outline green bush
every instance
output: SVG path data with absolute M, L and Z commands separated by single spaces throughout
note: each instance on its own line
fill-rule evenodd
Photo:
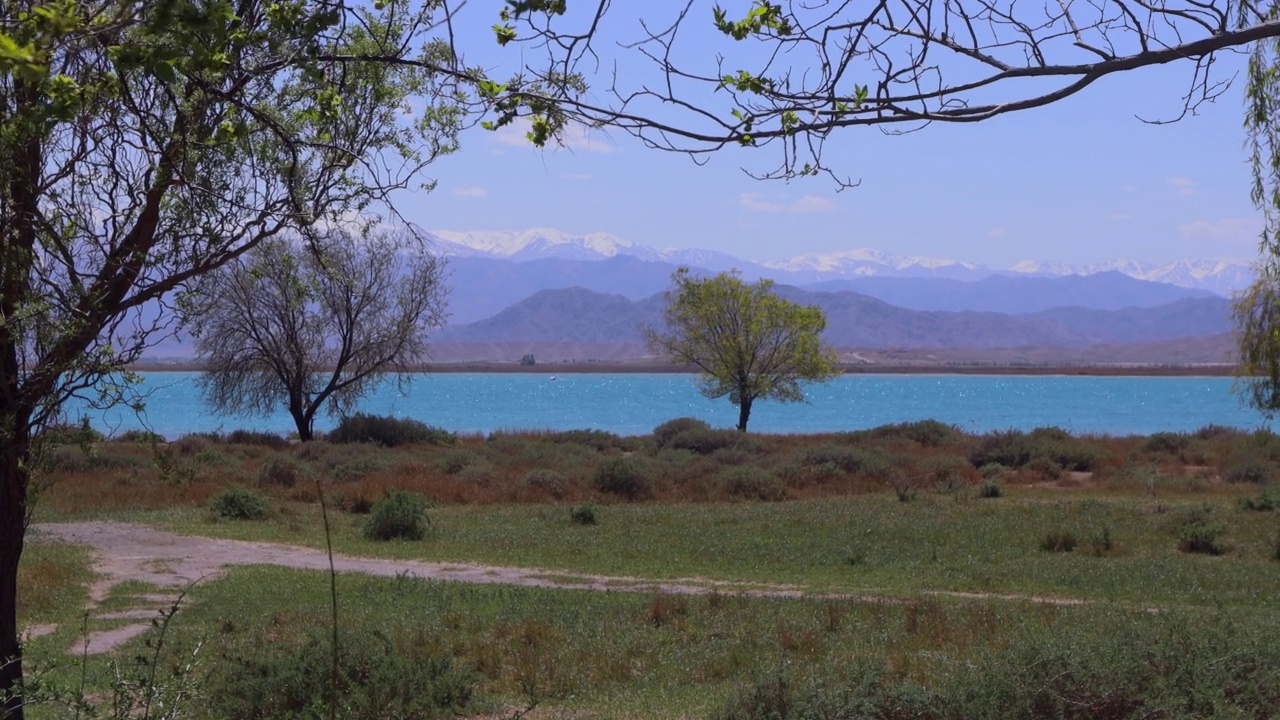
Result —
M 224 442 L 231 444 L 259 446 L 274 449 L 282 449 L 289 446 L 290 442 L 282 436 L 275 433 L 237 429 L 224 436 Z
M 39 432 L 36 441 L 49 445 L 71 445 L 86 446 L 104 442 L 105 436 L 91 426 L 88 416 L 82 416 L 78 423 L 64 423 L 49 425 Z
M 342 419 L 336 427 L 325 436 L 327 440 L 334 443 L 370 443 L 388 447 L 395 447 L 410 444 L 451 445 L 456 442 L 456 434 L 426 424 L 414 419 L 371 415 L 358 413 Z
M 1268 512 L 1280 509 L 1280 488 L 1274 485 L 1269 485 L 1264 487 L 1257 498 L 1242 498 L 1239 502 L 1240 509 L 1247 511 Z
M 632 445 L 627 439 L 613 433 L 596 429 L 578 429 L 553 433 L 548 438 L 552 443 L 578 445 L 601 451 L 612 449 L 629 449 Z
M 905 438 L 926 447 L 935 447 L 940 446 L 959 437 L 961 433 L 955 426 L 931 419 L 884 425 L 866 430 L 843 433 L 840 436 L 842 440 L 856 442 L 871 440 L 890 440 L 898 438 Z
M 656 446 L 660 449 L 668 446 L 674 437 L 684 432 L 692 430 L 711 430 L 710 425 L 701 419 L 689 417 L 682 417 L 670 420 L 655 427 L 652 433 Z
M 386 718 L 418 720 L 469 715 L 479 678 L 455 665 L 449 655 L 406 643 L 397 643 L 379 632 L 345 630 L 338 654 L 337 716 L 346 720 L 382 720 Z M 328 717 L 332 672 L 331 644 L 327 638 L 313 637 L 300 645 L 289 643 L 251 647 L 241 653 L 229 653 L 216 664 L 204 697 L 211 717 L 250 720 L 301 720 Z
M 478 463 L 481 458 L 473 451 L 466 448 L 459 448 L 444 453 L 437 459 L 435 464 L 437 469 L 446 474 L 455 475 L 467 468 Z
M 1074 533 L 1070 531 L 1061 530 L 1059 531 L 1052 531 L 1046 534 L 1039 544 L 1042 551 L 1049 552 L 1070 552 L 1075 550 L 1079 543 L 1078 539 Z
M 590 504 L 585 504 L 576 506 L 570 509 L 570 518 L 573 523 L 583 525 L 596 525 L 598 521 L 596 508 Z
M 926 458 L 920 463 L 920 471 L 926 480 L 945 490 L 957 490 L 968 482 L 973 471 L 972 466 L 962 458 L 952 455 L 939 455 Z
M 725 493 L 733 497 L 750 500 L 779 501 L 786 499 L 786 486 L 784 481 L 772 473 L 756 467 L 745 466 L 730 469 L 721 476 L 721 485 Z
M 1003 494 L 1003 490 L 1001 484 L 995 480 L 986 480 L 979 485 L 978 496 L 985 499 L 991 499 L 1000 498 Z
M 1157 432 L 1147 437 L 1138 450 L 1143 453 L 1160 454 L 1177 456 L 1188 447 L 1191 441 L 1191 437 L 1183 433 L 1165 432 Z
M 846 473 L 860 473 L 875 476 L 882 476 L 890 464 L 889 460 L 882 451 L 874 448 L 859 448 L 830 444 L 824 444 L 808 448 L 798 456 L 800 464 L 809 467 L 831 465 Z
M 1208 505 L 1183 513 L 1180 524 L 1178 542 L 1178 549 L 1185 553 L 1214 555 L 1215 556 L 1225 554 L 1226 550 L 1221 538 L 1226 529 L 1225 524 L 1216 519 L 1213 506 Z
M 718 429 L 703 429 L 696 428 L 683 431 L 672 436 L 665 447 L 688 450 L 704 455 L 709 455 L 721 450 L 732 449 L 742 452 L 753 453 L 761 453 L 763 449 L 758 439 L 736 430 Z
M 430 522 L 427 512 L 428 506 L 427 498 L 420 494 L 391 489 L 383 498 L 374 504 L 362 530 L 363 535 L 366 539 L 384 541 L 396 539 L 419 540 L 425 538 Z
M 567 495 L 569 482 L 564 475 L 554 470 L 540 468 L 536 468 L 529 471 L 520 481 L 520 486 L 527 489 L 547 494 L 556 499 L 562 499 Z
M 645 468 L 640 462 L 631 457 L 620 456 L 605 459 L 596 468 L 593 479 L 593 483 L 597 490 L 630 499 L 639 499 L 652 493 L 652 485 Z
M 1259 484 L 1266 483 L 1276 475 L 1277 466 L 1271 459 L 1258 452 L 1243 452 L 1236 455 L 1226 469 L 1224 479 L 1231 483 L 1248 483 Z
M 166 440 L 164 436 L 149 430 L 132 429 L 113 436 L 108 440 L 111 442 L 144 444 L 157 444 L 164 443 Z
M 220 438 L 216 433 L 189 433 L 181 436 L 169 445 L 170 449 L 174 451 L 180 456 L 188 457 L 196 455 L 208 448 L 210 444 L 218 442 Z
M 1040 460 L 1038 469 L 1044 470 L 1046 463 L 1052 463 L 1061 469 L 1079 471 L 1093 471 L 1101 459 L 1103 453 L 1087 441 L 1075 438 L 1059 427 L 1036 428 L 1030 434 L 1015 430 L 993 432 L 982 437 L 970 452 L 969 459 L 974 466 L 980 468 L 988 464 L 995 463 L 1016 469 L 1029 466 L 1033 461 Z
M 263 495 L 255 490 L 239 486 L 233 486 L 224 490 L 213 498 L 210 503 L 210 508 L 216 517 L 232 520 L 253 520 L 260 519 L 266 516 L 268 511 L 268 501 Z
M 979 472 L 982 477 L 986 479 L 992 479 L 997 478 L 1009 472 L 1011 469 L 999 463 L 988 463 L 979 467 Z
M 266 485 L 292 488 L 306 476 L 303 466 L 294 458 L 286 455 L 275 454 L 263 461 L 259 468 L 258 481 L 259 485 Z

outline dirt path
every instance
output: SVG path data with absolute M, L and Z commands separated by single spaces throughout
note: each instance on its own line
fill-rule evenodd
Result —
M 115 612 L 92 614 L 96 620 L 138 620 L 79 639 L 69 652 L 93 654 L 107 652 L 151 627 L 150 620 L 172 605 L 182 590 L 200 580 L 217 576 L 229 567 L 239 565 L 274 565 L 300 569 L 329 570 L 329 558 L 323 550 L 287 545 L 180 535 L 140 525 L 106 522 L 35 524 L 36 536 L 92 548 L 95 556 L 95 569 L 100 577 L 90 588 L 90 612 L 101 604 L 117 584 L 133 580 L 166 589 L 166 593 L 136 598 L 135 606 Z M 796 586 L 725 582 L 698 578 L 664 580 L 584 574 L 572 571 L 369 558 L 335 554 L 334 567 L 339 572 L 354 572 L 380 576 L 404 576 L 442 581 L 580 590 L 686 594 L 721 593 L 774 598 L 823 598 L 870 602 L 897 602 L 902 598 L 848 594 L 814 595 Z M 977 599 L 1025 600 L 1057 604 L 1083 604 L 1080 600 L 972 593 L 935 592 L 925 593 Z M 28 628 L 28 636 L 50 632 L 50 627 Z

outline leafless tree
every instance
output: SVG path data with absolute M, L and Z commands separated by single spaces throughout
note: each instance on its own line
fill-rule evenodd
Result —
M 347 414 L 358 400 L 391 373 L 403 384 L 427 358 L 427 333 L 445 324 L 447 295 L 444 260 L 429 253 L 411 231 L 376 231 L 361 239 L 339 231 L 308 245 L 278 237 L 262 242 L 243 258 L 208 275 L 198 287 L 201 310 L 192 325 L 197 357 L 205 368 L 199 383 L 207 402 L 218 412 L 229 414 L 268 414 L 283 407 L 290 413 L 302 441 L 313 439 L 315 418 L 324 407 L 333 415 Z

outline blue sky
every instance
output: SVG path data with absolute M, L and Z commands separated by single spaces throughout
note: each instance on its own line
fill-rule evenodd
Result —
M 851 128 L 829 143 L 826 161 L 862 184 L 838 193 L 827 177 L 785 183 L 752 180 L 739 168 L 770 169 L 777 161 L 775 148 L 726 150 L 700 167 L 684 156 L 646 149 L 621 131 L 571 132 L 565 148 L 541 150 L 529 146 L 519 131 L 472 131 L 464 135 L 462 151 L 428 168 L 439 184 L 434 193 L 405 193 L 396 202 L 407 218 L 428 229 L 509 231 L 548 226 L 575 233 L 607 232 L 653 247 L 706 247 L 759 261 L 866 247 L 895 254 L 950 257 L 1004 267 L 1029 259 L 1087 263 L 1126 258 L 1159 263 L 1185 258 L 1253 258 L 1261 219 L 1249 200 L 1249 175 L 1242 128 L 1243 84 L 1239 81 L 1214 104 L 1202 106 L 1198 115 L 1169 125 L 1148 125 L 1134 117 L 1163 118 L 1177 116 L 1190 74 L 1190 64 L 1174 64 L 1102 79 L 1081 93 L 1057 104 L 967 125 L 936 125 L 906 136 L 887 136 L 874 128 Z M 480 8 L 462 44 L 495 68 L 511 58 L 495 51 L 486 29 L 495 11 Z M 1242 55 L 1223 54 L 1218 77 L 1227 77 L 1245 67 Z

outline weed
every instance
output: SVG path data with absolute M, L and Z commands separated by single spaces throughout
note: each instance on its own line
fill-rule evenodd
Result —
M 591 448 L 597 451 L 602 451 L 612 449 L 628 449 L 631 443 L 626 439 L 614 433 L 595 429 L 579 429 L 559 432 L 551 434 L 548 439 L 553 443 L 579 445 Z
M 290 443 L 287 439 L 276 433 L 238 429 L 227 434 L 225 438 L 226 443 L 242 445 L 258 446 L 273 449 L 282 449 L 288 447 Z
M 732 449 L 748 453 L 758 453 L 762 451 L 761 443 L 754 437 L 735 430 L 717 429 L 688 429 L 673 436 L 665 446 L 672 448 L 689 450 L 706 456 L 727 449 Z
M 1221 536 L 1226 532 L 1225 524 L 1214 518 L 1214 509 L 1211 504 L 1186 512 L 1180 522 L 1178 549 L 1184 553 L 1204 554 L 1217 556 L 1225 554 L 1226 549 L 1221 540 Z
M 1280 488 L 1274 485 L 1266 485 L 1261 491 L 1257 498 L 1240 498 L 1239 503 L 1240 509 L 1246 511 L 1268 512 L 1280 509 Z
M 978 496 L 985 499 L 993 499 L 1000 498 L 1003 494 L 1003 489 L 1001 484 L 995 480 L 987 480 L 982 482 L 978 489 Z
M 367 539 L 384 541 L 395 539 L 420 540 L 425 537 L 430 522 L 427 512 L 428 504 L 426 498 L 420 494 L 391 489 L 387 493 L 385 497 L 374 504 L 369 517 L 363 527 L 363 534 Z
M 233 520 L 256 520 L 265 517 L 268 511 L 268 503 L 266 497 L 259 492 L 255 490 L 241 486 L 233 486 L 226 489 L 213 498 L 210 503 L 211 510 L 216 517 Z
M 1255 451 L 1239 454 L 1232 460 L 1225 473 L 1224 478 L 1227 482 L 1236 483 L 1251 483 L 1258 484 L 1265 483 L 1275 477 L 1277 468 L 1276 464 L 1268 457 L 1260 452 Z

